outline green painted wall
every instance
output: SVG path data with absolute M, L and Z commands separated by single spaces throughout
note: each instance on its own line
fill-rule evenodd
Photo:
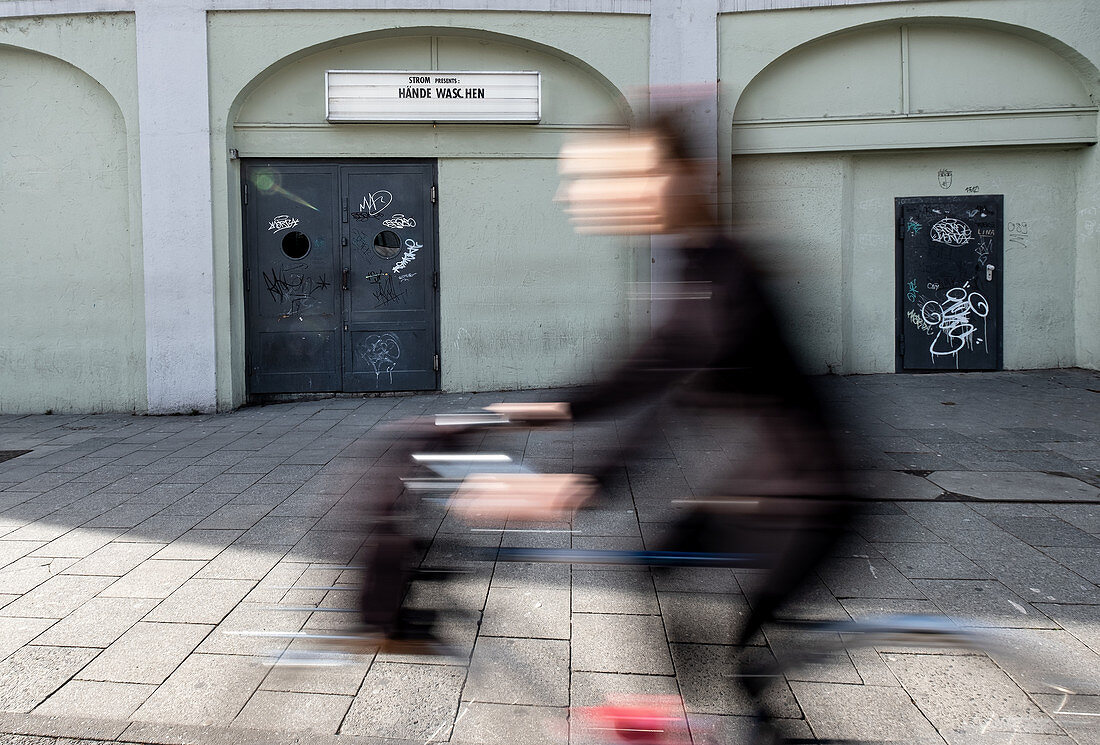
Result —
M 244 400 L 243 360 L 245 323 L 241 285 L 241 243 L 238 165 L 218 157 L 232 147 L 243 157 L 411 157 L 439 159 L 441 289 L 441 375 L 445 390 L 470 390 L 584 383 L 627 338 L 632 312 L 626 284 L 644 269 L 636 260 L 638 242 L 576 237 L 552 199 L 557 186 L 555 154 L 569 136 L 624 124 L 629 116 L 621 92 L 645 84 L 648 67 L 648 18 L 642 16 L 450 12 L 231 12 L 209 14 L 213 140 L 219 406 L 235 406 Z M 540 70 L 543 74 L 543 123 L 536 125 L 330 125 L 324 122 L 323 70 L 328 69 Z
M 1100 76 L 1100 5 L 1092 0 L 945 0 L 729 14 L 719 16 L 720 160 L 731 206 L 769 239 L 764 256 L 782 293 L 791 332 L 816 371 L 872 372 L 893 370 L 893 248 L 887 223 L 894 197 L 959 192 L 969 185 L 1006 196 L 1007 221 L 1029 223 L 1028 245 L 1010 244 L 1006 259 L 1005 364 L 1009 367 L 1100 364 L 1100 152 L 1096 147 L 982 147 L 991 143 L 1096 140 Z M 419 157 L 439 160 L 443 386 L 451 390 L 570 384 L 590 379 L 645 313 L 644 303 L 633 303 L 627 284 L 649 276 L 648 242 L 577 237 L 551 200 L 557 184 L 554 156 L 567 137 L 628 122 L 622 95 L 648 83 L 649 18 L 641 15 L 446 11 L 227 11 L 208 14 L 218 396 L 221 409 L 244 402 L 244 327 L 238 162 L 228 157 L 230 147 L 245 157 Z M 12 321 L 0 342 L 0 411 L 144 410 L 146 385 L 135 34 L 131 13 L 0 19 L 0 230 Z M 543 125 L 337 126 L 324 123 L 322 70 L 329 68 L 539 69 L 544 73 Z M 776 154 L 732 155 L 738 135 L 752 129 Z M 940 191 L 935 175 L 941 167 L 956 172 L 952 191 Z M 1056 107 L 1056 114 L 1021 115 L 1028 107 Z M 775 120 L 791 117 L 824 121 L 795 126 Z M 903 47 L 908 86 L 901 84 Z
M 576 235 L 560 210 L 550 203 L 559 185 L 555 161 L 550 159 L 447 159 L 440 162 L 440 184 L 446 189 L 440 203 L 441 257 L 442 382 L 444 390 L 483 390 L 564 385 L 592 381 L 599 367 L 621 350 L 627 334 L 627 287 L 633 276 L 632 256 L 624 243 L 604 238 Z
M 1029 233 L 1024 241 L 1005 241 L 1004 365 L 1008 368 L 1100 366 L 1100 253 L 1097 249 L 1098 161 L 1095 147 L 989 147 L 984 145 L 1064 138 L 1097 139 L 1096 103 L 1100 98 L 1100 6 L 1084 0 L 960 2 L 882 5 L 720 16 L 721 156 L 734 210 L 774 242 L 769 253 L 781 258 L 780 282 L 790 289 L 790 328 L 813 369 L 865 373 L 895 370 L 893 197 L 962 194 L 971 186 L 983 194 L 1005 194 L 1006 222 L 1027 222 Z M 936 175 L 942 167 L 955 172 L 951 189 L 941 189 Z M 1036 117 L 1024 111 L 1051 107 L 1069 112 Z M 731 155 L 739 150 L 771 148 L 776 154 Z
M 0 337 L 0 413 L 87 411 L 139 411 L 145 408 L 145 372 L 142 270 L 136 200 L 131 191 L 137 169 L 135 138 L 127 124 L 136 120 L 134 95 L 124 96 L 121 106 L 102 83 L 72 65 L 104 72 L 104 83 L 124 92 L 127 75 L 133 76 L 133 20 L 127 15 L 0 21 L 0 229 L 4 276 L 5 331 Z M 104 47 L 112 49 L 113 69 L 102 61 Z
M 1079 302 L 1076 316 L 1076 365 L 1100 370 L 1100 299 L 1100 249 L 1100 148 L 1094 147 L 1078 156 L 1079 169 L 1077 177 L 1078 191 L 1076 228 L 1077 255 L 1075 281 L 1075 296 Z
M 846 228 L 844 217 L 844 185 L 846 173 L 844 159 L 832 154 L 791 155 L 738 157 L 735 161 L 736 175 L 732 200 L 737 223 L 749 233 L 748 245 L 757 247 L 759 263 L 770 278 L 775 297 L 784 299 L 778 310 L 785 319 L 789 340 L 796 346 L 810 371 L 819 373 L 839 371 L 843 366 L 842 330 L 843 288 L 840 242 Z
M 1003 267 L 1004 291 L 1003 329 L 1005 368 L 1016 369 L 1071 366 L 1075 364 L 1075 178 L 1079 151 L 1029 150 L 979 150 L 965 149 L 916 154 L 869 154 L 853 159 L 853 240 L 844 247 L 852 254 L 848 297 L 851 311 L 849 362 L 851 369 L 861 371 L 892 371 L 894 367 L 894 197 L 966 193 L 966 187 L 976 187 L 979 194 L 1004 194 L 1005 223 L 1025 225 L 1027 230 L 1005 230 Z M 940 188 L 937 173 L 946 168 L 953 172 L 953 185 L 948 191 Z M 922 333 L 907 326 L 906 343 L 922 343 Z
M 747 86 L 737 104 L 736 120 L 782 119 L 937 113 L 1093 106 L 1081 76 L 1054 52 L 1032 40 L 1001 30 L 974 25 L 973 21 L 914 20 L 904 24 L 874 25 L 839 34 L 808 44 L 770 64 Z M 908 86 L 902 83 L 903 74 L 908 76 Z

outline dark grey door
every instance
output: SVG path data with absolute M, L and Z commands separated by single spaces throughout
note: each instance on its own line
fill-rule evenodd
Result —
M 251 393 L 344 392 L 431 390 L 438 388 L 437 236 L 433 196 L 435 171 L 434 163 L 246 161 L 243 165 L 245 216 L 246 357 L 248 388 Z
M 1003 247 L 1003 195 L 970 195 L 955 197 L 908 197 L 895 199 L 895 216 L 897 223 L 897 357 L 899 370 L 996 370 L 1002 367 Z
M 437 276 L 436 228 L 431 197 L 434 174 L 432 164 L 353 165 L 343 168 L 343 190 L 348 200 L 347 214 L 350 244 L 345 254 L 349 291 L 345 293 L 344 320 L 349 330 L 344 339 L 343 390 L 370 391 L 435 389 L 437 385 Z
M 329 165 L 277 165 L 253 162 L 243 166 L 245 210 L 245 296 L 247 319 L 247 385 L 251 393 L 340 391 L 342 358 L 339 246 L 340 225 L 336 167 Z

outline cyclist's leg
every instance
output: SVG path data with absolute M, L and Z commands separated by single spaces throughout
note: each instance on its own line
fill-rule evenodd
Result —
M 759 546 L 765 565 L 765 572 L 750 598 L 751 613 L 737 638 L 737 644 L 744 647 L 766 622 L 774 619 L 778 610 L 797 594 L 827 557 L 852 521 L 853 509 L 849 502 L 842 500 L 829 500 L 814 497 L 803 499 L 782 499 L 788 507 L 776 510 L 779 514 L 760 518 L 738 526 L 738 534 L 752 533 L 747 542 Z
M 450 447 L 450 438 L 428 423 L 405 423 L 390 427 L 382 436 L 388 437 L 390 446 L 385 455 L 386 461 L 393 465 L 388 469 L 390 476 L 370 485 L 363 497 L 371 528 L 359 602 L 360 620 L 367 628 L 386 636 L 408 632 L 410 625 L 430 626 L 428 614 L 412 614 L 402 611 L 402 604 L 420 556 L 421 542 L 416 534 L 417 496 L 404 489 L 401 478 L 413 473 L 412 454 L 425 448 L 438 449 Z

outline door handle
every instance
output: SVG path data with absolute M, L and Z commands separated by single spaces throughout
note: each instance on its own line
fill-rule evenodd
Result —
M 986 270 L 986 280 L 991 282 L 995 266 L 991 264 L 987 264 L 985 268 Z
M 344 267 L 342 273 L 342 290 L 347 292 L 348 288 L 348 282 L 350 269 L 348 267 Z

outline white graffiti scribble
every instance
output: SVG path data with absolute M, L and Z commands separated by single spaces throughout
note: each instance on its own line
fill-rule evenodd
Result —
M 371 366 L 376 376 L 376 383 L 381 374 L 388 374 L 390 383 L 392 384 L 392 373 L 397 365 L 397 361 L 401 355 L 401 350 L 398 338 L 394 333 L 385 333 L 368 336 L 359 347 L 359 353 Z
M 921 318 L 937 331 L 929 350 L 933 360 L 942 356 L 954 356 L 958 367 L 958 353 L 965 347 L 972 349 L 975 342 L 983 343 L 984 339 L 974 339 L 976 328 L 971 322 L 970 313 L 983 319 L 988 316 L 989 308 L 987 301 L 980 293 L 969 291 L 969 281 L 962 286 L 948 290 L 943 304 L 937 301 L 927 301 L 921 309 Z
M 1078 211 L 1082 235 L 1089 237 L 1093 236 L 1097 231 L 1097 222 L 1096 218 L 1098 211 L 1096 207 L 1089 207 Z
M 416 220 L 410 217 L 407 217 L 400 213 L 397 213 L 382 222 L 384 226 L 393 229 L 400 229 L 416 227 Z
M 419 249 L 423 247 L 422 244 L 419 244 L 414 240 L 410 238 L 405 241 L 406 249 L 401 258 L 394 266 L 392 272 L 398 273 L 405 268 L 414 260 Z
M 934 332 L 934 328 L 926 322 L 916 310 L 910 309 L 907 314 L 908 319 L 919 329 L 930 335 Z
M 269 231 L 279 232 L 279 231 L 295 227 L 300 223 L 299 219 L 290 217 L 284 214 L 275 217 L 269 224 Z
M 972 240 L 972 231 L 966 224 L 959 220 L 947 217 L 942 219 L 931 227 L 930 236 L 933 241 L 953 246 L 964 246 Z
M 974 250 L 976 255 L 981 263 L 985 263 L 991 252 L 992 246 L 992 240 L 987 238 L 979 238 L 979 245 Z
M 418 275 L 415 271 L 413 273 L 409 273 L 402 275 L 398 278 L 400 282 L 405 282 Z
M 359 209 L 359 213 L 366 213 L 367 216 L 373 216 L 377 215 L 388 207 L 392 203 L 393 199 L 392 194 L 385 190 L 379 190 L 364 197 Z

